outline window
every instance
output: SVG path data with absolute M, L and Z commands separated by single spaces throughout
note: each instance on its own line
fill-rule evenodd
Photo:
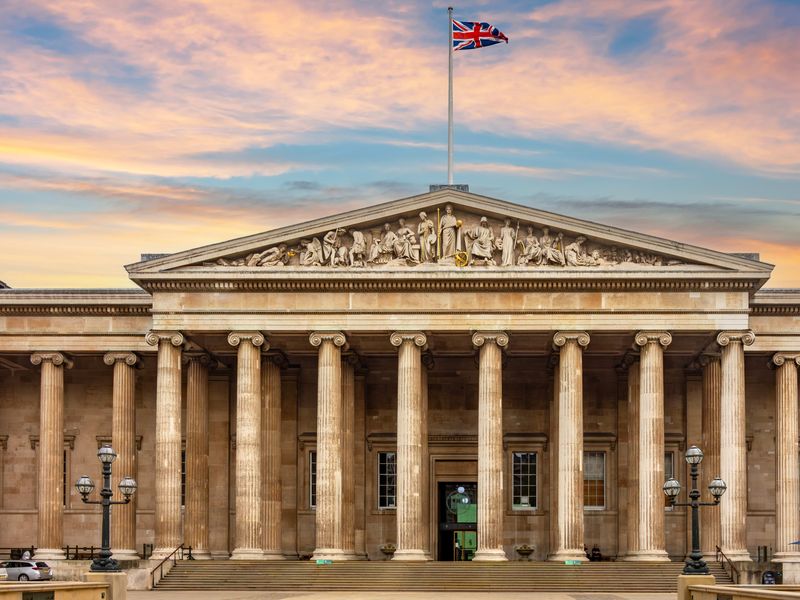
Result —
M 185 448 L 182 448 L 181 453 L 181 506 L 185 506 L 186 488 L 186 452 Z
M 396 508 L 396 452 L 378 452 L 378 509 L 391 509 Z
M 665 481 L 670 478 L 674 477 L 674 452 L 665 452 L 664 465 L 664 475 Z M 664 494 L 665 509 L 666 508 L 670 510 L 674 508 L 671 503 L 669 497 Z
M 599 451 L 584 452 L 584 507 L 592 510 L 604 509 L 606 504 L 605 495 L 605 452 Z
M 534 452 L 512 452 L 512 508 L 516 510 L 533 509 L 537 506 L 536 488 L 537 482 L 537 454 Z
M 309 455 L 309 504 L 310 508 L 316 508 L 317 484 L 317 451 L 310 451 L 308 457 Z

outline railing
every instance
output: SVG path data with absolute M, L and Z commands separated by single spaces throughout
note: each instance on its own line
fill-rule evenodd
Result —
M 178 560 L 183 560 L 184 558 L 188 560 L 194 560 L 191 546 L 186 547 L 182 544 L 177 547 L 169 554 L 157 565 L 151 570 L 151 589 L 155 588 L 158 582 L 163 578 L 165 574 L 164 569 L 168 573 Z M 184 557 L 184 552 L 188 555 Z M 155 577 L 158 572 L 158 578 Z
M 34 556 L 36 548 L 33 546 L 28 547 L 0 547 L 0 558 L 7 558 L 13 560 L 20 560 L 26 551 L 30 553 L 30 556 Z
M 730 572 L 728 573 L 735 584 L 738 584 L 740 579 L 740 574 L 738 569 L 728 557 L 724 553 L 719 546 L 716 546 L 716 556 L 715 560 L 719 563 L 726 572 L 726 563 Z
M 92 546 L 88 547 L 82 547 L 75 545 L 77 546 L 67 546 L 63 548 L 67 560 L 92 560 L 99 555 L 101 548 Z

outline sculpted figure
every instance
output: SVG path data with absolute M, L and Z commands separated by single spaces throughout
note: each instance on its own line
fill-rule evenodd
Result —
M 439 234 L 441 241 L 441 258 L 449 258 L 455 256 L 456 249 L 458 221 L 454 215 L 452 206 L 449 203 L 445 208 L 445 213 L 440 220 Z
M 324 263 L 323 249 L 319 239 L 315 237 L 311 240 L 301 240 L 300 264 L 304 266 L 320 266 Z
M 338 227 L 336 230 L 326 233 L 323 239 L 323 256 L 325 263 L 331 266 L 347 265 L 348 253 L 347 248 L 342 245 L 341 240 L 341 236 L 346 230 Z
M 512 266 L 514 263 L 514 252 L 516 243 L 517 231 L 511 227 L 511 219 L 506 218 L 505 221 L 504 227 L 501 228 L 499 238 L 497 241 L 497 245 L 498 249 L 502 250 L 502 266 Z
M 531 226 L 527 226 L 527 235 L 523 243 L 523 250 L 521 255 L 518 260 L 518 265 L 541 264 L 542 256 L 542 249 L 539 241 L 534 232 L 534 228 Z
M 416 242 L 416 238 L 413 230 L 405 225 L 405 219 L 399 219 L 399 228 L 396 234 L 397 238 L 394 249 L 396 258 L 405 259 L 419 263 L 419 247 Z
M 427 218 L 427 214 L 424 212 L 419 213 L 420 222 L 417 228 L 417 233 L 420 244 L 420 262 L 429 262 L 435 259 L 436 251 L 436 243 L 437 237 L 433 221 Z
M 594 264 L 593 259 L 587 255 L 585 248 L 581 245 L 586 241 L 586 238 L 582 236 L 578 236 L 573 242 L 565 247 L 564 253 L 565 261 L 567 266 L 593 266 Z
M 555 239 L 550 236 L 549 229 L 545 227 L 540 241 L 542 249 L 542 263 L 551 263 L 563 266 L 565 265 L 564 253 L 556 246 L 562 244 L 563 234 L 559 233 Z
M 495 246 L 495 236 L 489 225 L 486 217 L 481 217 L 480 224 L 472 230 L 466 233 L 467 238 L 472 240 L 470 251 L 471 259 L 469 264 L 473 265 L 477 259 L 482 261 L 486 264 L 497 265 L 492 256 Z
M 367 249 L 364 234 L 356 230 L 350 230 L 350 234 L 353 239 L 353 243 L 349 251 L 349 265 L 352 267 L 363 267 L 367 264 L 365 260 Z
M 259 254 L 255 255 L 255 266 L 283 266 L 288 262 L 287 248 L 285 244 L 278 245 L 280 246 L 270 248 Z
M 397 240 L 397 235 L 391 231 L 391 227 L 389 223 L 385 223 L 381 238 L 375 237 L 370 251 L 369 262 L 381 264 L 387 263 L 394 257 L 395 247 Z

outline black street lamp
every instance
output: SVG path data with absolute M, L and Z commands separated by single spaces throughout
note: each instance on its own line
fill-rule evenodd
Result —
M 102 464 L 103 486 L 99 493 L 102 499 L 91 501 L 87 498 L 95 487 L 93 480 L 85 475 L 81 476 L 74 486 L 81 495 L 83 502 L 87 504 L 102 504 L 102 535 L 101 550 L 98 557 L 93 560 L 90 570 L 96 572 L 116 572 L 120 571 L 117 561 L 113 559 L 110 547 L 110 505 L 128 504 L 137 487 L 136 481 L 128 476 L 123 477 L 118 487 L 125 499 L 121 501 L 112 501 L 113 492 L 111 488 L 111 465 L 117 456 L 109 444 L 104 444 L 98 451 L 97 455 Z
M 685 503 L 677 503 L 676 499 L 681 489 L 680 483 L 674 478 L 668 479 L 663 486 L 663 490 L 669 499 L 672 506 L 690 506 L 692 510 L 692 553 L 687 557 L 683 571 L 683 575 L 705 575 L 709 574 L 708 566 L 703 559 L 700 547 L 699 516 L 699 506 L 715 506 L 720 503 L 720 499 L 727 489 L 726 483 L 718 476 L 711 481 L 708 488 L 714 498 L 714 502 L 699 502 L 701 493 L 697 486 L 699 465 L 704 456 L 701 450 L 696 446 L 692 446 L 686 451 L 685 458 L 691 467 L 690 474 L 692 481 L 692 486 L 688 494 L 691 502 Z

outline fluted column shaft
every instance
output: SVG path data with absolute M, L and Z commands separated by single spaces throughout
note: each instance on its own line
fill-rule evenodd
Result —
M 706 354 L 700 357 L 700 361 L 702 368 L 702 414 L 703 444 L 704 459 L 701 465 L 701 490 L 706 490 L 714 477 L 720 476 L 720 421 L 721 399 L 721 364 L 719 355 Z M 717 546 L 721 546 L 720 517 L 720 509 L 709 509 L 701 513 L 701 549 L 705 557 L 715 557 Z
M 356 559 L 355 544 L 355 474 L 354 470 L 355 456 L 354 430 L 355 426 L 355 370 L 351 361 L 355 357 L 349 356 L 342 361 L 342 504 L 341 532 L 342 550 L 346 557 Z
M 210 559 L 209 542 L 209 443 L 208 370 L 211 360 L 207 354 L 193 354 L 188 357 L 187 377 L 186 444 L 186 484 L 185 513 L 186 517 L 184 543 L 191 547 L 193 556 L 197 559 Z
M 556 552 L 549 558 L 555 561 L 574 560 L 587 561 L 584 550 L 583 439 L 582 349 L 589 345 L 590 338 L 586 332 L 558 332 L 554 337 L 554 346 L 560 349 L 558 373 L 558 464 L 557 475 L 559 479 L 558 492 L 558 536 Z
M 720 459 L 721 475 L 729 487 L 720 505 L 721 533 L 722 549 L 732 561 L 751 561 L 746 544 L 747 476 L 745 415 L 745 380 L 744 345 L 752 344 L 755 338 L 752 332 L 723 332 L 718 335 L 717 342 L 722 348 L 721 365 L 721 423 L 720 434 L 721 446 Z
M 282 401 L 281 388 L 281 369 L 278 363 L 279 357 L 269 356 L 264 358 L 262 365 L 262 382 L 261 386 L 262 400 L 262 473 L 263 551 L 264 557 L 273 560 L 283 560 L 281 539 L 282 535 L 282 497 L 281 474 L 281 405 Z
M 638 507 L 639 516 L 638 531 L 638 546 L 631 558 L 646 561 L 668 561 L 664 537 L 664 504 L 662 487 L 664 482 L 664 386 L 663 351 L 671 342 L 671 335 L 666 332 L 638 332 L 634 341 L 640 348 L 640 390 L 638 443 L 639 447 Z
M 104 363 L 113 367 L 112 410 L 112 445 L 117 454 L 114 470 L 121 477 L 136 477 L 135 376 L 135 366 L 138 361 L 137 354 L 120 352 L 105 354 Z M 111 545 L 113 557 L 118 560 L 137 560 L 139 557 L 136 551 L 136 494 L 129 503 L 117 506 L 111 513 Z
M 62 549 L 63 541 L 63 492 L 64 412 L 64 367 L 70 368 L 73 364 L 59 352 L 37 353 L 31 355 L 31 362 L 35 365 L 41 365 L 40 384 L 40 435 L 38 465 L 38 536 L 36 558 L 56 560 L 66 558 Z
M 776 453 L 776 493 L 775 560 L 779 562 L 800 562 L 800 552 L 791 543 L 797 541 L 800 534 L 800 491 L 798 477 L 799 466 L 798 461 L 798 366 L 800 362 L 800 354 L 780 354 L 773 355 L 773 362 L 776 367 Z
M 181 524 L 181 446 L 182 358 L 183 335 L 177 332 L 150 332 L 146 337 L 147 344 L 158 346 L 158 356 L 156 402 L 155 530 L 155 546 L 152 558 L 163 559 L 172 552 L 183 542 Z
M 235 499 L 236 513 L 235 518 L 236 532 L 235 547 L 230 558 L 246 560 L 259 559 L 263 558 L 261 516 L 262 518 L 261 473 L 261 366 L 260 346 L 265 345 L 265 350 L 269 348 L 260 332 L 232 332 L 228 338 L 230 344 L 237 347 L 237 404 L 236 427 L 236 494 Z
M 422 460 L 422 522 L 423 550 L 428 559 L 432 559 L 431 555 L 430 514 L 430 491 L 429 487 L 430 481 L 429 455 L 428 440 L 429 433 L 428 424 L 428 408 L 429 404 L 428 385 L 428 371 L 433 367 L 433 357 L 429 353 L 422 356 L 423 366 L 421 373 L 421 395 L 422 409 L 421 430 L 422 446 L 421 450 Z
M 628 378 L 627 382 L 628 394 L 627 402 L 628 414 L 628 475 L 627 516 L 627 538 L 628 554 L 625 560 L 636 560 L 636 552 L 639 548 L 639 460 L 639 429 L 640 423 L 639 416 L 640 394 L 640 363 L 636 361 L 628 367 Z
M 478 536 L 477 549 L 473 561 L 503 561 L 508 560 L 503 548 L 504 534 L 504 525 L 503 520 L 505 509 L 503 487 L 503 430 L 502 407 L 502 348 L 508 345 L 508 335 L 502 332 L 476 332 L 472 339 L 474 345 L 479 348 L 478 435 Z
M 392 558 L 397 561 L 427 561 L 423 546 L 422 451 L 423 442 L 421 375 L 422 368 L 421 357 L 421 350 L 427 342 L 425 334 L 419 332 L 395 332 L 390 337 L 390 343 L 398 348 L 397 438 L 397 550 Z
M 319 348 L 318 362 L 317 429 L 317 495 L 316 518 L 316 546 L 312 559 L 344 560 L 345 556 L 342 549 L 341 530 L 342 508 L 342 449 L 341 442 L 343 418 L 342 411 L 342 391 L 341 348 L 346 342 L 345 336 L 340 332 L 313 332 L 309 339 L 311 344 Z

